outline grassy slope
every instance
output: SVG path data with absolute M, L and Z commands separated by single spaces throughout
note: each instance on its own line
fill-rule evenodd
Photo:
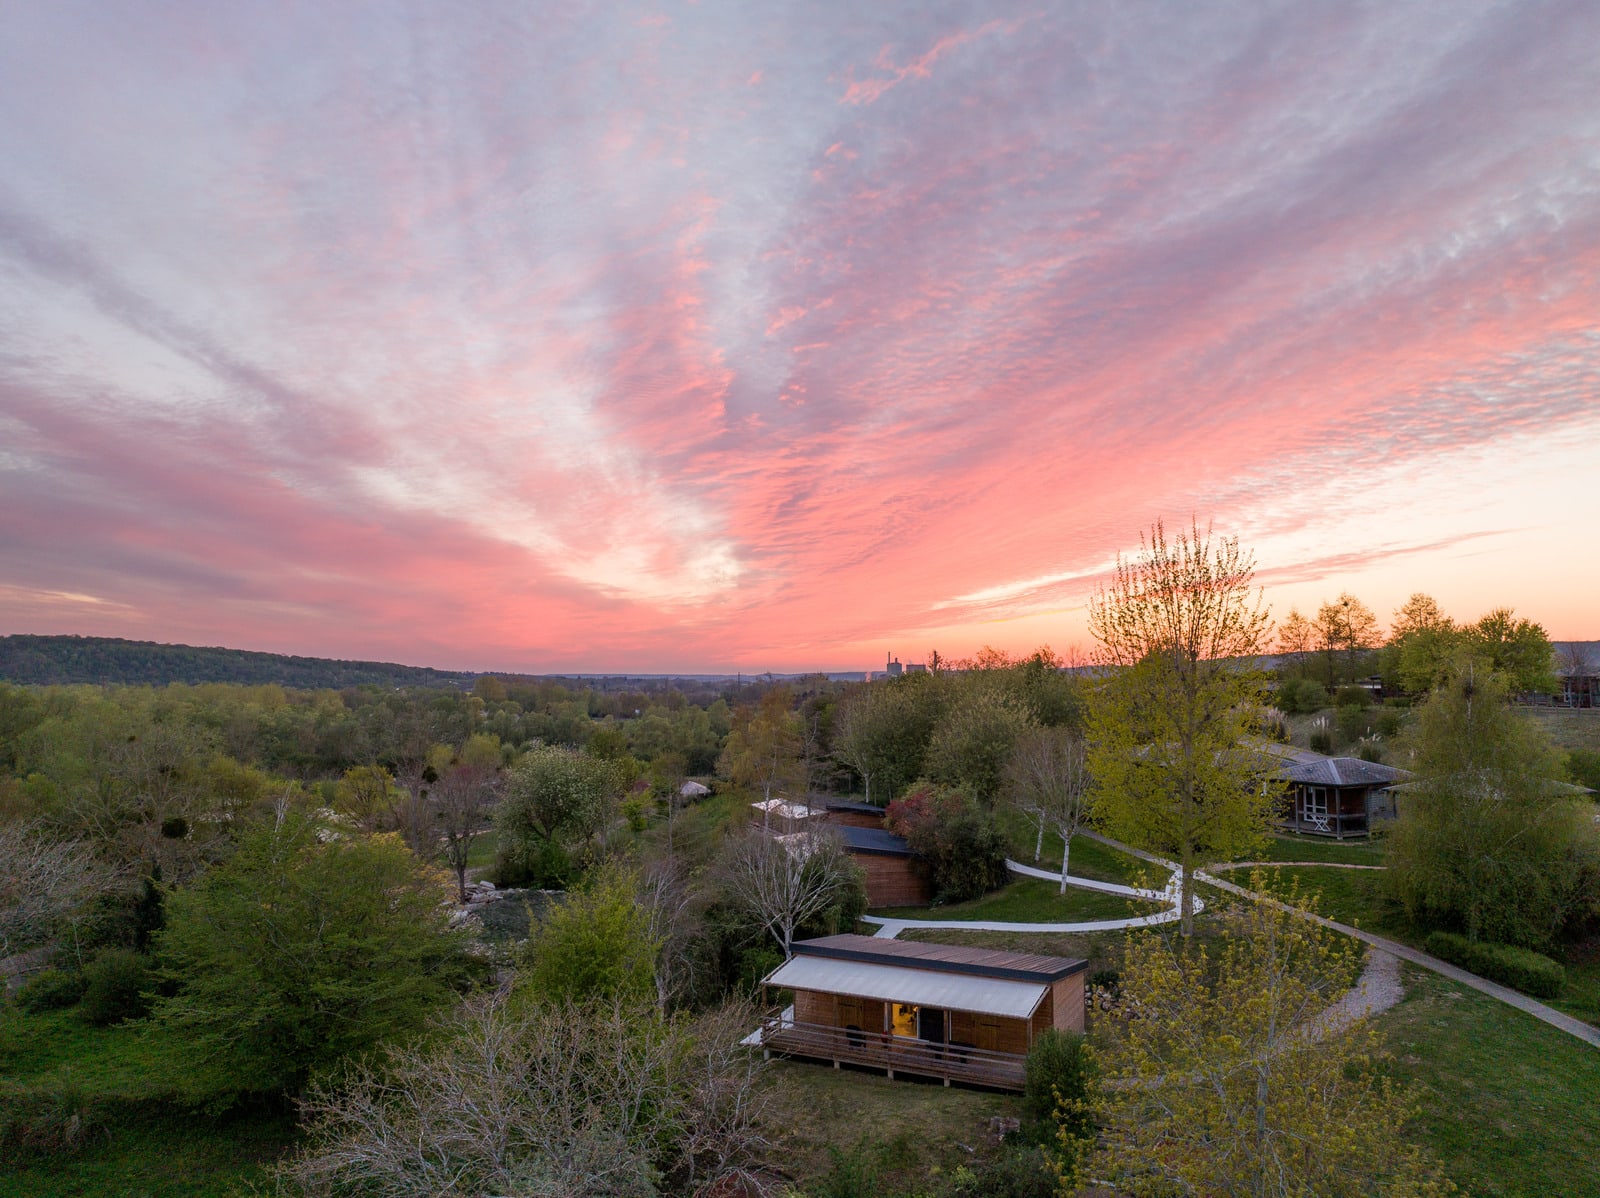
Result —
M 87 1026 L 68 1011 L 27 1017 L 12 1007 L 0 1008 L 0 1105 L 8 1094 L 61 1094 L 71 1108 L 89 1111 L 89 1130 L 77 1152 L 59 1156 L 19 1156 L 0 1169 L 0 1198 L 62 1198 L 79 1195 L 127 1195 L 131 1198 L 220 1198 L 240 1182 L 263 1181 L 271 1164 L 294 1143 L 293 1119 L 281 1113 L 239 1114 L 219 1119 L 183 1111 L 161 1100 L 170 1096 L 160 1080 L 167 1048 L 131 1026 L 100 1029 Z
M 1600 1052 L 1503 1004 L 1427 972 L 1406 967 L 1406 1000 L 1376 1020 L 1396 1058 L 1395 1074 L 1418 1088 L 1421 1108 L 1416 1137 L 1434 1150 L 1462 1191 L 1485 1198 L 1504 1196 L 1582 1195 L 1600 1192 L 1595 1163 L 1600 1155 Z
M 768 1071 L 766 1086 L 775 1103 L 769 1131 L 774 1147 L 771 1157 L 789 1180 L 805 1185 L 828 1174 L 834 1150 L 847 1153 L 859 1147 L 884 1169 L 879 1194 L 918 1193 L 933 1176 L 972 1162 L 971 1150 L 984 1151 L 989 1145 L 987 1126 L 991 1116 L 1017 1117 L 1021 1103 L 1016 1096 L 888 1079 L 870 1072 L 775 1060 Z
M 1410 924 L 1396 904 L 1384 897 L 1382 873 L 1303 866 L 1273 870 L 1267 875 L 1270 889 L 1286 888 L 1297 881 L 1301 893 L 1318 895 L 1317 911 L 1333 919 L 1425 949 L 1426 934 Z M 1549 1004 L 1578 1018 L 1600 1025 L 1600 935 L 1594 935 L 1555 954 L 1565 965 L 1568 980 L 1562 994 Z
M 1058 884 L 1038 879 L 1023 879 L 975 900 L 937 907 L 884 909 L 873 914 L 906 918 L 963 921 L 990 921 L 1050 923 L 1124 918 L 1152 913 L 1160 909 L 1160 905 L 1098 892 L 1069 887 L 1064 894 L 1058 894 Z

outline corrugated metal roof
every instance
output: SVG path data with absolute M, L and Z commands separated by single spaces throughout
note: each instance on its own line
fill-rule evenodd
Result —
M 1048 987 L 1044 984 L 979 977 L 921 969 L 797 955 L 765 978 L 766 983 L 784 988 L 810 990 L 960 1011 L 1028 1019 L 1042 1000 Z
M 1050 982 L 1087 969 L 1088 962 L 1082 959 L 949 945 L 935 942 L 902 941 L 846 933 L 796 942 L 792 949 L 796 955 L 809 955 L 1024 981 Z

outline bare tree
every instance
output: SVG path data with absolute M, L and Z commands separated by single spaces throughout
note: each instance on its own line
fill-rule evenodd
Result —
M 35 825 L 20 823 L 0 826 L 0 958 L 47 943 L 74 914 L 93 898 L 109 889 L 116 879 L 77 841 L 51 841 Z
M 842 887 L 852 884 L 856 867 L 845 852 L 837 830 L 805 829 L 775 836 L 754 828 L 745 836 L 732 840 L 721 865 L 722 882 L 729 897 L 762 924 L 777 940 L 787 960 L 791 955 L 795 929 L 823 912 L 838 899 Z
M 1064 727 L 1030 729 L 1018 742 L 1007 764 L 1007 798 L 1037 826 L 1035 861 L 1039 860 L 1045 828 L 1054 829 L 1063 840 L 1061 892 L 1065 892 L 1072 838 L 1086 819 L 1089 808 L 1090 780 L 1087 746 L 1078 731 Z
M 692 957 L 688 947 L 697 929 L 697 893 L 683 865 L 670 857 L 648 864 L 643 875 L 639 901 L 648 913 L 650 939 L 658 946 L 654 974 L 658 1006 L 664 1013 L 672 1001 L 686 990 L 692 981 Z
M 658 1176 L 672 1179 L 675 1192 L 708 1196 L 740 1177 L 753 1183 L 741 1193 L 766 1193 L 756 1156 L 767 1146 L 758 1129 L 763 1103 L 756 1083 L 760 1062 L 736 1048 L 740 1030 L 751 1026 L 748 1011 L 721 1011 L 698 1021 L 662 1019 L 628 1004 L 584 1006 L 550 1004 L 524 1008 L 491 997 L 466 1004 L 450 1029 L 424 1046 L 392 1049 L 383 1062 L 354 1065 L 335 1083 L 314 1086 L 301 1108 L 310 1128 L 308 1145 L 282 1175 L 304 1194 L 323 1195 L 359 1190 L 404 1198 L 451 1194 L 535 1194 L 556 1198 L 654 1195 Z
M 443 840 L 443 856 L 456 877 L 460 899 L 466 901 L 466 875 L 472 845 L 487 828 L 498 789 L 498 774 L 493 770 L 479 765 L 456 765 L 448 769 L 437 781 L 429 794 L 435 828 Z

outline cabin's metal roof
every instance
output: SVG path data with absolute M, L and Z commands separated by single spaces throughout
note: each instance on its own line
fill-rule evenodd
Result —
M 1033 1015 L 1049 988 L 1044 983 L 1016 981 L 867 962 L 811 956 L 795 956 L 764 979 L 767 984 L 789 989 L 816 991 L 951 1010 L 1025 1019 Z
M 1088 961 L 1043 954 L 1024 953 L 917 941 L 904 941 L 845 933 L 798 942 L 793 945 L 795 955 L 816 956 L 1011 980 L 1049 982 L 1086 970 Z

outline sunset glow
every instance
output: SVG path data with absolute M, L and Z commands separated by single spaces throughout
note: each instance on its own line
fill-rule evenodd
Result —
M 0 632 L 80 633 L 441 666 L 542 672 L 863 669 L 884 657 L 1084 643 L 1084 601 L 1152 520 L 1211 522 L 1252 549 L 1276 615 L 1351 591 L 1385 618 L 1418 589 L 1462 619 L 1508 604 L 1559 639 L 1600 638 L 1600 4 L 961 5 L 73 4 L 14 7 L 0 59 Z

